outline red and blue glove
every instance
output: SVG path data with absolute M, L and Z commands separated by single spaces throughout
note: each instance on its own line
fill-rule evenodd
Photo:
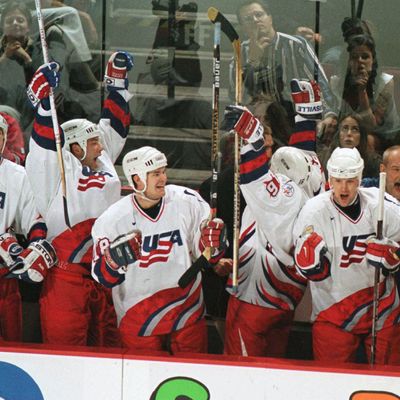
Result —
M 0 235 L 0 259 L 3 264 L 8 268 L 12 265 L 17 257 L 22 253 L 23 249 L 19 244 L 16 239 L 12 234 L 8 233 L 3 233 L 5 234 Z
M 223 255 L 228 245 L 227 238 L 226 226 L 222 219 L 218 218 L 213 219 L 202 222 L 201 229 L 200 247 L 202 251 L 206 248 L 210 248 L 214 249 L 213 253 L 209 261 L 212 265 L 216 263 Z
M 321 92 L 318 83 L 314 81 L 293 79 L 291 82 L 291 87 L 292 99 L 294 103 L 296 113 L 304 118 L 314 120 L 321 119 L 323 110 L 321 99 Z
M 32 283 L 38 283 L 43 281 L 47 274 L 48 270 L 57 263 L 57 258 L 55 250 L 49 242 L 45 240 L 39 240 L 34 242 L 33 242 L 25 249 L 22 252 L 16 259 L 14 263 L 10 268 L 10 273 L 5 277 L 10 278 L 17 278 Z
M 323 239 L 323 238 L 313 231 L 311 234 L 304 234 L 296 241 L 295 258 L 296 266 L 301 275 L 302 275 L 308 279 L 315 281 L 321 281 L 330 275 L 330 270 L 331 256 Z
M 109 59 L 107 64 L 105 73 L 104 77 L 104 81 L 109 91 L 115 90 L 126 89 L 128 88 L 128 73 L 133 67 L 134 63 L 132 55 L 127 52 L 123 51 L 117 51 L 112 54 Z
M 226 107 L 224 115 L 224 119 L 221 126 L 222 130 L 230 131 L 234 131 L 243 139 L 250 143 L 256 143 L 261 139 L 263 140 L 264 129 L 262 125 L 258 119 L 245 107 L 232 105 Z
M 59 64 L 55 62 L 50 62 L 39 67 L 35 73 L 28 87 L 27 91 L 27 95 L 30 102 L 33 108 L 37 107 L 41 100 L 49 98 L 50 88 L 55 88 L 59 86 L 60 79 L 59 68 Z
M 380 268 L 388 272 L 392 273 L 396 272 L 399 268 L 400 264 L 400 247 L 398 243 L 388 238 L 384 238 L 380 240 L 373 236 L 368 239 L 367 241 L 366 258 L 368 263 L 372 266 L 376 268 Z
M 120 236 L 113 241 L 103 252 L 107 265 L 113 270 L 123 274 L 126 272 L 128 265 L 132 264 L 141 257 L 141 247 L 142 239 L 141 232 L 138 230 L 133 231 L 133 232 Z

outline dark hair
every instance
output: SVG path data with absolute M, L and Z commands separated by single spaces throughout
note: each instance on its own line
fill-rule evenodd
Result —
M 371 36 L 366 34 L 352 35 L 348 40 L 348 45 L 347 50 L 349 54 L 356 48 L 364 45 L 371 51 L 373 60 L 372 69 L 371 73 L 369 77 L 366 90 L 369 98 L 372 99 L 373 97 L 373 87 L 377 73 L 378 65 L 375 46 L 375 42 Z M 349 67 L 348 68 L 345 80 L 343 95 L 344 99 L 348 98 L 353 90 L 351 82 L 351 75 Z
M 367 22 L 358 18 L 352 18 L 346 17 L 342 23 L 341 28 L 343 36 L 343 37 L 345 41 L 347 43 L 351 36 L 356 35 L 364 34 L 372 36 L 371 32 L 367 23 Z
M 367 145 L 368 139 L 368 135 L 366 130 L 362 123 L 361 118 L 357 114 L 349 112 L 351 113 L 340 114 L 339 118 L 337 131 L 334 136 L 331 143 L 330 148 L 330 155 L 336 147 L 340 147 L 340 127 L 345 118 L 349 118 L 349 117 L 357 121 L 360 133 L 360 143 L 356 147 L 364 161 L 368 156 Z
M 9 13 L 13 11 L 18 10 L 24 15 L 28 23 L 28 26 L 31 27 L 32 25 L 32 16 L 31 11 L 24 2 L 12 0 L 6 3 L 6 5 L 1 13 L 0 24 L 1 29 L 3 29 L 4 25 L 5 18 Z
M 236 15 L 239 23 L 241 23 L 240 17 L 240 13 L 243 8 L 252 4 L 256 4 L 260 5 L 267 14 L 270 15 L 270 8 L 268 3 L 264 0 L 246 0 L 242 2 L 241 2 L 236 9 Z

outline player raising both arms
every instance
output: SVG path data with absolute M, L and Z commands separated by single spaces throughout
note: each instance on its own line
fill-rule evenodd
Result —
M 55 87 L 58 83 L 58 65 L 53 62 L 42 66 L 36 73 L 28 89 L 28 97 L 36 109 L 32 136 L 30 142 L 30 152 L 27 158 L 27 172 L 34 191 L 38 207 L 48 226 L 48 235 L 56 250 L 59 261 L 57 267 L 52 269 L 44 283 L 40 301 L 40 309 L 43 339 L 45 343 L 80 345 L 115 345 L 119 343 L 115 315 L 109 291 L 92 279 L 91 274 L 92 245 L 91 228 L 96 218 L 109 206 L 120 199 L 121 186 L 114 164 L 125 143 L 130 123 L 129 101 L 132 96 L 127 90 L 128 84 L 127 73 L 133 65 L 132 56 L 125 52 L 116 52 L 110 58 L 106 69 L 105 80 L 109 94 L 105 102 L 100 121 L 96 124 L 84 119 L 76 119 L 65 122 L 61 125 L 62 155 L 64 160 L 68 211 L 72 229 L 68 228 L 64 219 L 60 172 L 58 164 L 55 140 L 48 96 L 50 86 Z
M 152 147 L 146 146 L 127 153 L 123 160 L 123 169 L 128 181 L 132 185 L 134 192 L 113 205 L 97 219 L 93 227 L 92 234 L 94 242 L 93 276 L 102 284 L 113 289 L 113 298 L 119 322 L 119 327 L 123 344 L 130 349 L 151 351 L 168 350 L 173 354 L 177 352 L 207 352 L 207 335 L 200 273 L 184 290 L 178 286 L 178 280 L 191 264 L 194 258 L 199 257 L 204 248 L 214 247 L 213 262 L 222 256 L 225 245 L 224 232 L 224 223 L 219 219 L 208 220 L 210 213 L 209 205 L 195 191 L 181 186 L 167 185 L 167 176 L 166 172 L 167 160 L 164 154 Z
M 246 108 L 234 106 L 228 107 L 225 118 L 227 128 L 232 129 L 245 140 L 241 150 L 240 187 L 247 205 L 242 217 L 239 252 L 238 293 L 232 293 L 229 302 L 226 324 L 225 353 L 255 356 L 284 357 L 295 308 L 303 296 L 306 285 L 306 279 L 299 275 L 295 269 L 292 251 L 293 245 L 291 234 L 295 218 L 307 199 L 322 190 L 324 186 L 323 174 L 315 153 L 316 121 L 321 115 L 321 105 L 318 86 L 314 82 L 292 80 L 292 96 L 297 110 L 304 114 L 296 116 L 296 129 L 289 140 L 293 147 L 282 147 L 273 154 L 270 168 L 264 145 L 262 125 Z
M 21 301 L 17 279 L 7 279 L 13 277 L 34 283 L 41 282 L 46 275 L 48 269 L 52 267 L 56 261 L 55 251 L 45 239 L 47 229 L 35 206 L 33 194 L 24 168 L 2 157 L 7 138 L 8 125 L 5 119 L 0 115 L 0 339 L 12 341 L 22 341 L 22 322 Z M 23 234 L 28 240 L 28 247 L 24 250 L 18 243 L 14 233 Z

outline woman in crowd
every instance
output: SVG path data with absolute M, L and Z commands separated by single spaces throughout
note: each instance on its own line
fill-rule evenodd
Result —
M 332 153 L 336 147 L 348 148 L 352 148 L 356 147 L 364 161 L 365 165 L 363 173 L 363 177 L 375 177 L 379 175 L 379 167 L 381 160 L 381 158 L 379 154 L 368 149 L 368 135 L 366 130 L 362 124 L 362 121 L 359 115 L 351 112 L 341 116 L 338 125 L 338 129 L 329 146 L 324 147 L 318 150 L 318 155 L 323 166 L 326 170 L 326 164 Z

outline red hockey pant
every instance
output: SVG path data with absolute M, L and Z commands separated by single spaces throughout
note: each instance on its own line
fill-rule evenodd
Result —
M 121 337 L 123 345 L 131 350 L 138 351 L 146 351 L 146 353 L 157 352 L 165 350 L 169 348 L 172 354 L 175 354 L 179 352 L 200 353 L 207 353 L 207 330 L 205 318 L 203 318 L 192 325 L 183 328 L 168 335 L 140 336 L 134 336 L 128 331 L 121 330 Z
M 2 278 L 0 281 L 0 339 L 8 341 L 22 341 L 22 313 L 21 298 L 19 290 L 18 279 L 6 279 Z
M 357 349 L 363 340 L 368 359 L 370 359 L 371 335 L 363 335 L 347 332 L 335 325 L 325 321 L 315 321 L 313 327 L 313 345 L 314 359 L 318 360 L 338 362 L 356 362 Z M 377 331 L 376 341 L 375 360 L 376 364 L 383 364 L 400 365 L 400 325 L 396 325 Z
M 112 302 L 111 291 L 93 280 L 90 276 L 86 276 L 76 273 L 66 272 L 56 267 L 50 270 L 45 280 L 40 301 L 40 310 L 43 342 L 53 344 L 105 346 L 113 347 L 120 346 L 119 336 L 115 311 Z
M 225 333 L 225 342 L 224 353 L 231 355 L 245 355 L 246 351 L 248 356 L 279 357 L 284 357 L 285 355 L 289 334 L 294 313 L 291 311 L 286 311 L 263 307 L 241 301 L 232 295 L 229 300 L 226 320 Z

